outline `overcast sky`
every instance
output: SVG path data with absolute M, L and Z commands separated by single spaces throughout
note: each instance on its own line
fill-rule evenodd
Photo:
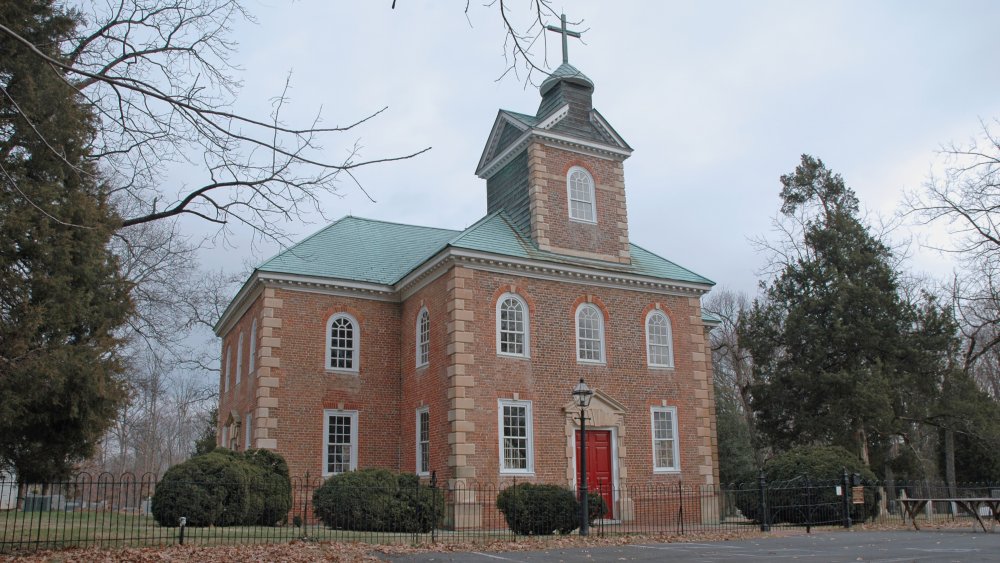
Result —
M 594 104 L 636 151 L 624 164 L 631 240 L 724 286 L 754 293 L 764 257 L 755 252 L 747 238 L 767 234 L 779 204 L 779 175 L 793 171 L 802 153 L 813 154 L 843 176 L 869 211 L 891 215 L 905 191 L 919 189 L 937 159 L 935 152 L 943 143 L 965 141 L 977 133 L 980 120 L 1000 116 L 999 1 L 709 2 L 567 0 L 555 6 L 586 30 L 582 41 L 570 38 L 570 62 L 595 82 Z M 453 229 L 469 226 L 486 213 L 485 183 L 473 173 L 499 108 L 534 114 L 540 98 L 537 89 L 513 74 L 497 81 L 507 66 L 503 56 L 504 32 L 497 11 L 473 0 L 466 15 L 464 0 L 440 1 L 387 1 L 246 1 L 259 23 L 235 28 L 244 85 L 237 108 L 244 113 L 268 114 L 270 97 L 279 93 L 289 70 L 292 74 L 292 107 L 284 115 L 288 123 L 309 119 L 321 106 L 325 125 L 346 124 L 387 105 L 389 109 L 374 121 L 325 147 L 335 160 L 359 139 L 366 159 L 434 148 L 412 160 L 363 169 L 356 175 L 376 202 L 372 203 L 349 181 L 325 205 L 330 220 L 348 215 Z M 254 257 L 247 233 L 235 232 L 236 249 L 205 254 L 212 263 L 238 269 L 242 260 L 260 260 L 278 249 L 268 244 Z M 936 253 L 916 252 L 911 268 L 943 275 L 951 268 Z M 298 240 L 323 226 L 322 217 L 309 224 L 290 225 Z M 559 36 L 549 33 L 548 65 L 560 64 Z M 529 0 L 512 0 L 513 9 L 527 9 Z M 536 44 L 537 61 L 543 62 L 544 48 Z

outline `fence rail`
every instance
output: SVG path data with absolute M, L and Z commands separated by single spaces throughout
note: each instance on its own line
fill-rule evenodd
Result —
M 356 516 L 335 527 L 326 526 L 316 515 L 312 496 L 323 480 L 305 477 L 291 479 L 291 508 L 287 514 L 269 519 L 278 525 L 181 526 L 179 522 L 156 522 L 152 502 L 158 483 L 152 475 L 80 475 L 71 480 L 45 484 L 18 485 L 0 480 L 0 553 L 79 546 L 158 546 L 184 543 L 200 545 L 274 543 L 295 540 L 356 541 L 383 544 L 459 543 L 518 539 L 496 505 L 499 492 L 517 482 L 474 483 L 459 487 L 438 486 L 435 481 L 431 507 L 437 521 L 425 530 L 401 532 L 367 517 L 384 500 L 369 500 Z M 845 477 L 835 481 L 815 480 L 805 476 L 789 481 L 769 482 L 762 478 L 753 482 L 726 486 L 688 485 L 680 482 L 660 485 L 615 487 L 602 483 L 595 488 L 608 503 L 608 511 L 591 524 L 591 535 L 631 534 L 666 535 L 788 527 L 849 526 L 860 524 L 906 525 L 905 514 L 898 498 L 1000 497 L 1000 483 L 965 483 L 954 485 L 923 481 L 858 482 Z M 931 503 L 924 515 L 934 520 L 972 521 L 947 503 Z M 384 491 L 356 490 L 360 499 L 385 499 Z M 404 505 L 393 510 L 427 510 L 427 505 Z M 416 498 L 416 492 L 400 491 L 398 498 Z

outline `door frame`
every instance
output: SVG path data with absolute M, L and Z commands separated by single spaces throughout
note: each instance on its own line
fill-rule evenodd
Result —
M 592 430 L 599 431 L 610 431 L 611 451 L 610 449 L 613 488 L 612 489 L 612 501 L 610 509 L 613 518 L 618 519 L 619 481 L 618 433 L 618 428 L 615 426 L 600 426 L 592 428 L 588 426 L 588 432 Z M 576 454 L 578 450 L 577 435 L 580 429 L 578 425 L 574 429 L 571 435 L 571 449 L 572 453 L 571 460 L 572 473 L 571 486 L 574 493 L 578 492 L 579 488 L 577 477 L 578 460 Z

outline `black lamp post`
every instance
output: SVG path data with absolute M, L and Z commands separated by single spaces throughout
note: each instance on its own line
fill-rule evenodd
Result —
M 587 478 L 586 435 L 586 421 L 585 410 L 589 405 L 594 392 L 588 387 L 582 378 L 572 391 L 572 395 L 576 404 L 580 409 L 580 472 L 581 476 L 578 483 L 581 506 L 580 523 L 580 536 L 587 536 L 589 532 L 589 503 Z

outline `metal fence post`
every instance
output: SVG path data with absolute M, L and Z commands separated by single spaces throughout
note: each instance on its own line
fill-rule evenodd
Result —
M 811 529 L 813 517 L 813 499 L 812 482 L 809 476 L 806 476 L 807 509 L 806 524 L 807 533 L 811 533 Z
M 437 522 L 436 501 L 438 492 L 437 491 L 437 484 L 436 471 L 432 471 L 431 476 L 430 483 L 432 499 L 432 515 L 433 519 L 431 527 L 431 537 L 432 543 L 436 543 L 436 530 Z
M 179 545 L 184 545 L 184 536 L 186 524 L 186 517 L 179 517 Z
M 766 532 L 770 531 L 769 517 L 767 503 L 766 482 L 765 473 L 761 470 L 758 481 L 759 493 L 759 502 L 760 526 L 761 532 Z
M 850 512 L 851 506 L 851 500 L 849 496 L 849 484 L 850 486 L 849 476 L 846 467 L 844 467 L 842 475 L 842 503 L 844 515 L 843 516 L 843 524 L 844 528 L 849 529 L 851 528 L 851 516 Z

